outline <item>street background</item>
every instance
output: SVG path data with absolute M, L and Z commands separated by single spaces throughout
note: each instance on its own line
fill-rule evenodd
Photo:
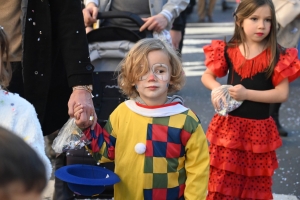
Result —
M 182 58 L 185 72 L 187 76 L 187 81 L 183 90 L 179 93 L 184 99 L 185 106 L 190 107 L 200 118 L 204 131 L 206 131 L 214 112 L 210 99 L 210 91 L 205 88 L 200 81 L 201 76 L 205 69 L 204 62 L 205 58 L 203 52 L 202 47 L 210 43 L 212 39 L 224 39 L 229 40 L 232 34 L 234 26 L 232 14 L 236 5 L 235 1 L 231 0 L 227 1 L 228 5 L 233 7 L 231 10 L 222 11 L 221 0 L 217 0 L 213 16 L 214 23 L 198 23 L 197 9 L 197 5 L 194 6 L 193 12 L 188 16 L 187 21 L 186 33 L 184 41 L 184 45 L 182 53 Z M 283 127 L 287 129 L 289 133 L 288 137 L 282 137 L 283 145 L 277 151 L 279 166 L 273 177 L 273 187 L 274 199 L 279 200 L 295 200 L 300 199 L 300 124 L 300 78 L 290 84 L 290 95 L 288 101 L 282 104 L 280 111 L 280 120 Z M 53 177 L 44 193 L 44 199 L 50 200 L 53 192 Z M 226 77 L 219 79 L 221 83 L 226 84 Z

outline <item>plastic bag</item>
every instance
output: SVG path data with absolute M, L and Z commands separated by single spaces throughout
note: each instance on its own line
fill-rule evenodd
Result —
M 64 125 L 59 132 L 58 135 L 53 142 L 52 146 L 53 150 L 57 153 L 60 153 L 65 152 L 72 149 L 79 149 L 85 146 L 86 145 L 90 144 L 90 142 L 85 135 L 81 130 L 81 129 L 76 126 L 74 118 L 70 118 Z
M 243 102 L 244 101 L 238 101 L 232 98 L 229 93 L 228 89 L 231 87 L 234 87 L 231 85 L 223 85 L 219 87 L 212 90 L 211 94 L 211 98 L 213 103 L 215 107 L 215 111 L 220 115 L 225 116 L 230 112 L 238 108 Z

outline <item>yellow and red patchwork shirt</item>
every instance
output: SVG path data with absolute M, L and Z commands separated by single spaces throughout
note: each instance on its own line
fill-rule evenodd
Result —
M 93 153 L 94 157 L 98 157 L 101 161 L 109 159 L 115 161 L 115 173 L 120 177 L 121 181 L 114 186 L 115 190 L 114 199 L 119 200 L 179 200 L 183 199 L 188 200 L 204 200 L 206 197 L 209 172 L 209 158 L 207 141 L 198 118 L 191 110 L 183 106 L 178 102 L 167 104 L 160 106 L 147 106 L 139 104 L 132 100 L 128 100 L 118 106 L 112 114 L 99 137 L 103 138 L 104 142 L 98 153 Z M 135 147 L 137 143 L 142 143 L 146 148 L 144 153 L 137 153 Z

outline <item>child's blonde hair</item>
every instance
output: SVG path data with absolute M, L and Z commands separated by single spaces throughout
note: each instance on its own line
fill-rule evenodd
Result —
M 171 76 L 170 82 L 173 82 L 169 86 L 168 93 L 172 93 L 181 90 L 185 82 L 185 76 L 182 65 L 179 55 L 172 47 L 158 39 L 151 38 L 147 38 L 141 40 L 136 43 L 128 53 L 126 57 L 119 63 L 120 72 L 118 76 L 118 84 L 122 91 L 122 93 L 131 98 L 134 98 L 138 96 L 138 92 L 134 86 L 136 81 L 138 81 L 142 76 L 148 72 L 148 61 L 147 57 L 149 52 L 158 50 L 164 52 L 168 56 L 170 64 Z
M 269 66 L 266 71 L 267 71 L 267 77 L 270 77 L 272 75 L 274 68 L 278 61 L 280 52 L 284 52 L 283 51 L 279 46 L 277 43 L 276 20 L 275 9 L 272 0 L 242 0 L 240 4 L 238 6 L 234 14 L 235 22 L 235 27 L 233 36 L 230 40 L 228 44 L 229 47 L 235 47 L 240 44 L 243 44 L 244 49 L 245 49 L 245 45 L 246 37 L 243 29 L 241 25 L 245 19 L 249 17 L 260 7 L 266 5 L 270 8 L 271 16 L 271 27 L 269 35 L 264 39 L 268 42 L 267 43 L 266 45 L 270 52 L 269 65 Z
M 9 57 L 8 59 L 9 51 L 9 43 L 6 35 L 4 31 L 2 26 L 0 24 L 0 86 L 5 89 L 6 88 L 8 87 L 12 76 L 12 71 L 10 66 Z M 4 61 L 4 57 L 5 55 L 6 59 Z

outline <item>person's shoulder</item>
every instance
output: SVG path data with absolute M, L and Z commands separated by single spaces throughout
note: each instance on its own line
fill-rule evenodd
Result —
M 204 46 L 203 49 L 206 50 L 206 49 L 208 50 L 222 48 L 220 49 L 224 49 L 226 45 L 226 42 L 222 40 L 212 40 L 210 44 Z
M 188 109 L 188 110 L 184 112 L 184 114 L 189 117 L 186 119 L 194 121 L 198 123 L 200 123 L 200 120 L 198 116 L 194 111 L 189 108 Z
M 185 128 L 191 129 L 195 129 L 200 123 L 201 125 L 201 122 L 199 118 L 195 112 L 194 112 L 189 108 L 187 108 L 187 110 L 176 115 L 174 115 L 175 118 L 180 120 L 184 120 L 182 121 L 185 125 Z M 170 116 L 171 118 L 174 116 Z M 177 117 L 180 116 L 182 117 Z
M 201 125 L 200 119 L 198 117 L 195 112 L 194 113 L 191 109 L 187 109 L 187 110 L 183 112 L 173 116 L 170 116 L 170 120 L 169 121 L 173 122 L 171 123 L 176 123 L 178 126 L 179 124 L 183 125 L 182 128 L 185 132 L 191 134 L 195 132 Z
M 280 53 L 279 59 L 274 69 L 272 80 L 274 86 L 277 86 L 283 79 L 288 78 L 289 82 L 291 82 L 298 78 L 300 75 L 300 62 L 298 58 L 298 50 L 295 48 L 285 48 L 287 49 L 283 49 Z
M 204 46 L 203 49 L 205 57 L 205 66 L 211 70 L 217 77 L 222 77 L 226 75 L 228 70 L 228 67 L 225 56 L 225 52 L 226 42 L 225 42 L 221 40 L 213 40 L 211 43 L 211 44 Z
M 114 116 L 120 114 L 124 115 L 125 110 L 129 109 L 128 108 L 125 103 L 127 101 L 123 101 L 125 102 L 120 103 L 113 111 L 111 114 L 111 116 L 114 115 Z
M 1 90 L 1 101 L 2 103 L 11 107 L 15 110 L 20 109 L 20 108 L 25 110 L 30 109 L 34 109 L 33 105 L 25 99 L 18 94 L 17 93 L 13 93 L 3 90 Z
M 298 51 L 297 49 L 292 47 L 293 48 L 286 48 L 279 46 L 279 52 L 280 54 L 279 59 L 277 65 L 277 67 L 281 66 L 281 67 L 285 66 L 285 68 L 286 68 L 292 64 L 294 62 L 298 60 Z

